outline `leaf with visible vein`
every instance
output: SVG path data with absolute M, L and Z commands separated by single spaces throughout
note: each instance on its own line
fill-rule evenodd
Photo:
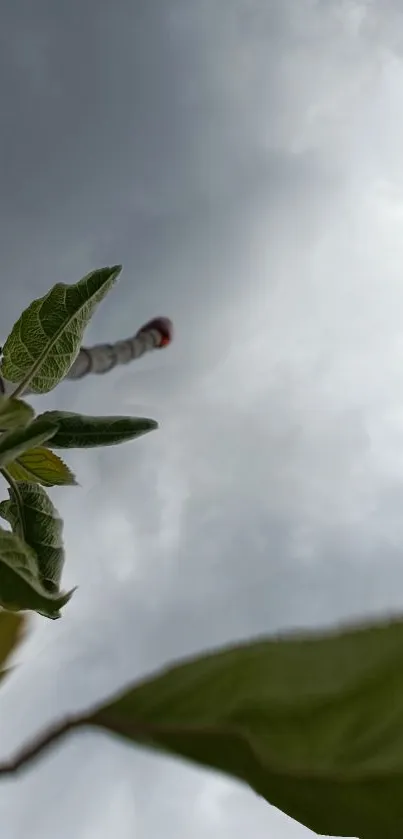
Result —
M 31 610 L 51 619 L 56 619 L 60 617 L 60 610 L 70 599 L 74 591 L 52 593 L 46 590 L 41 583 L 38 574 L 37 559 L 34 551 L 16 534 L 0 527 L 0 605 L 10 611 L 18 611 Z
M 26 426 L 34 419 L 35 413 L 32 407 L 27 403 L 21 400 L 10 397 L 4 395 L 0 395 L 0 430 L 7 430 Z
M 33 393 L 46 393 L 53 389 L 66 375 L 75 360 L 80 348 L 84 331 L 97 305 L 105 296 L 115 283 L 121 271 L 121 266 L 114 266 L 93 271 L 75 284 L 58 283 L 44 296 L 33 301 L 16 322 L 3 348 L 3 358 L 1 366 L 1 374 L 9 381 L 19 385 L 16 392 L 22 391 L 29 385 Z
M 0 435 L 0 467 L 3 468 L 26 451 L 36 446 L 48 442 L 57 430 L 57 424 L 53 421 L 41 419 L 37 418 L 27 426 L 8 431 Z
M 39 416 L 48 421 L 53 422 L 58 426 L 57 431 L 49 442 L 49 448 L 88 448 L 92 447 L 114 445 L 132 440 L 158 428 L 158 423 L 153 419 L 118 416 L 97 417 L 82 415 L 72 412 L 55 411 L 46 411 Z
M 330 632 L 297 634 L 258 640 L 194 657 L 130 687 L 84 719 L 137 744 L 178 756 L 246 782 L 260 796 L 319 835 L 368 839 L 396 839 L 402 835 L 403 817 L 403 619 Z
M 39 579 L 43 587 L 49 592 L 57 592 L 59 588 L 65 557 L 63 542 L 63 522 L 51 500 L 43 488 L 37 484 L 26 482 L 18 482 L 15 488 L 9 487 L 10 500 L 1 502 L 0 507 L 0 515 L 8 521 L 13 529 L 20 535 L 35 553 L 37 557 L 38 573 Z M 22 521 L 20 511 L 22 507 Z
M 77 485 L 76 478 L 69 468 L 62 459 L 48 448 L 44 447 L 35 447 L 37 448 L 26 451 L 17 459 L 7 465 L 7 472 L 14 480 L 21 481 L 29 481 L 40 484 L 45 487 L 58 486 L 69 486 Z

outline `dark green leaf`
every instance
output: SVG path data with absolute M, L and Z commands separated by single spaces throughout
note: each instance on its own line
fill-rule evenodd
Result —
M 54 422 L 59 428 L 49 443 L 50 448 L 84 448 L 113 445 L 131 440 L 158 428 L 158 423 L 152 419 L 114 416 L 108 417 L 92 417 L 69 412 L 55 411 L 49 411 L 40 415 L 44 420 Z
M 57 426 L 55 422 L 38 418 L 25 427 L 6 432 L 0 435 L 0 467 L 3 468 L 21 455 L 25 451 L 50 440 L 57 430 Z
M 34 410 L 29 404 L 21 400 L 8 397 L 4 395 L 0 395 L 0 429 L 3 430 L 13 429 L 19 427 L 23 427 L 29 424 L 34 419 Z
M 0 528 L 0 605 L 10 611 L 32 610 L 52 619 L 60 618 L 60 610 L 70 599 L 74 590 L 67 593 L 60 592 L 53 594 L 45 589 L 41 583 L 38 574 L 37 559 L 33 550 L 16 534 Z
M 75 284 L 58 283 L 44 296 L 33 301 L 16 322 L 4 346 L 1 373 L 10 382 L 23 384 L 23 390 L 28 384 L 34 393 L 44 393 L 50 391 L 64 378 L 74 361 L 79 351 L 84 331 L 97 305 L 112 287 L 120 274 L 121 266 L 114 266 L 93 271 Z
M 269 802 L 318 834 L 365 839 L 397 839 L 403 831 L 403 620 L 322 635 L 291 636 L 237 646 L 189 660 L 133 687 L 96 711 L 87 721 L 142 745 L 172 753 L 243 780 Z
M 16 461 L 7 464 L 7 472 L 14 480 L 21 481 L 31 481 L 48 487 L 53 486 L 57 486 L 78 485 L 74 475 L 61 458 L 49 449 L 45 447 L 37 447 L 24 452 Z
M 10 500 L 4 500 L 0 502 L 0 517 L 7 521 L 11 526 L 13 531 L 15 532 L 23 538 L 22 523 L 20 527 L 20 521 L 16 505 L 13 505 Z
M 63 523 L 55 507 L 45 491 L 41 486 L 28 482 L 18 482 L 16 488 L 10 487 L 9 491 L 10 501 L 3 501 L 0 505 L 0 515 L 8 521 L 15 532 L 19 534 L 35 553 L 37 558 L 38 576 L 42 586 L 49 592 L 58 592 L 65 558 L 63 543 Z

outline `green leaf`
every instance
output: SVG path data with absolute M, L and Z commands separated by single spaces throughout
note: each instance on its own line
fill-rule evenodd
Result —
M 57 430 L 57 423 L 37 418 L 27 426 L 3 433 L 0 437 L 0 467 L 2 468 L 6 466 L 26 451 L 34 447 L 50 440 Z
M 70 412 L 56 411 L 48 411 L 40 415 L 43 419 L 55 423 L 59 428 L 49 443 L 50 448 L 84 448 L 113 445 L 131 440 L 158 428 L 158 423 L 154 420 L 146 418 L 123 417 L 119 416 L 101 417 L 86 416 Z
M 0 395 L 0 429 L 5 430 L 27 426 L 33 419 L 35 414 L 33 408 L 27 403 L 21 400 L 10 397 L 4 395 Z
M 23 534 L 22 525 L 20 527 L 20 521 L 16 505 L 13 505 L 10 500 L 4 500 L 0 502 L 0 517 L 7 521 L 11 526 L 13 531 L 15 532 L 23 538 Z
M 8 464 L 7 469 L 8 474 L 15 480 L 20 481 L 31 481 L 45 486 L 78 485 L 74 475 L 61 458 L 49 449 L 45 447 L 38 447 L 24 452 L 18 459 Z
M 33 610 L 44 616 L 54 619 L 60 618 L 60 610 L 69 600 L 73 593 L 74 589 L 67 593 L 61 592 L 53 594 L 45 589 L 39 579 L 36 555 L 32 549 L 16 534 L 0 527 L 0 605 L 9 611 Z
M 33 301 L 16 322 L 3 348 L 2 374 L 8 381 L 20 384 L 16 392 L 21 392 L 29 384 L 33 393 L 45 393 L 53 389 L 65 376 L 72 365 L 79 351 L 85 327 L 91 318 L 96 306 L 113 286 L 121 272 L 121 266 L 114 266 L 93 271 L 75 284 L 58 283 L 44 296 Z
M 4 611 L 0 611 L 0 682 L 10 673 L 10 669 L 7 665 L 8 660 L 25 637 L 27 628 L 27 620 L 25 616 L 19 615 Z
M 15 532 L 25 540 L 37 557 L 37 573 L 42 586 L 47 590 L 54 593 L 58 592 L 65 558 L 63 543 L 63 522 L 51 500 L 43 488 L 30 482 L 18 482 L 15 487 L 9 487 L 10 500 L 0 502 L 0 515 L 8 521 Z
M 132 687 L 90 715 L 86 721 L 142 745 L 174 754 L 243 780 L 269 802 L 319 835 L 368 839 L 396 839 L 401 835 L 403 822 L 403 620 L 320 635 L 294 635 L 235 646 L 185 661 Z

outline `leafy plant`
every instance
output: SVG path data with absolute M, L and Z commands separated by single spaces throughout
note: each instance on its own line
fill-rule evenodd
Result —
M 13 760 L 0 764 L 0 775 L 6 776 L 17 772 L 72 729 L 90 726 L 113 733 L 126 741 L 181 757 L 246 782 L 258 795 L 319 834 L 367 839 L 398 839 L 403 825 L 403 619 L 331 632 L 260 639 L 194 657 L 136 684 L 89 711 L 61 721 L 22 750 Z M 49 618 L 58 618 L 74 592 L 60 589 L 64 562 L 63 523 L 45 488 L 77 484 L 74 474 L 53 449 L 112 445 L 130 440 L 157 428 L 155 420 L 126 417 L 91 417 L 51 410 L 35 417 L 33 409 L 21 399 L 28 387 L 37 394 L 47 392 L 63 379 L 76 358 L 84 329 L 94 309 L 116 281 L 120 266 L 95 271 L 73 286 L 57 285 L 44 297 L 33 302 L 16 323 L 4 347 L 1 373 L 16 386 L 11 396 L 0 396 L 0 471 L 8 485 L 8 498 L 0 502 L 0 514 L 9 528 L 0 527 L 0 681 L 11 671 L 7 662 L 26 632 L 27 617 L 13 612 L 32 611 Z
M 9 499 L 0 503 L 0 516 L 11 526 L 11 532 L 0 526 L 0 605 L 9 610 L 31 610 L 52 619 L 60 618 L 60 610 L 70 599 L 74 590 L 65 593 L 60 589 L 64 555 L 61 519 L 44 487 L 76 485 L 75 475 L 52 448 L 80 448 L 116 444 L 133 439 L 157 428 L 158 424 L 152 419 L 125 417 L 89 417 L 69 412 L 49 411 L 36 417 L 32 407 L 21 399 L 27 389 L 35 393 L 48 393 L 65 377 L 79 352 L 84 330 L 97 305 L 114 285 L 121 271 L 120 265 L 93 271 L 74 285 L 58 283 L 43 297 L 33 301 L 16 322 L 3 348 L 1 374 L 16 386 L 11 396 L 0 396 L 0 471 L 9 485 Z

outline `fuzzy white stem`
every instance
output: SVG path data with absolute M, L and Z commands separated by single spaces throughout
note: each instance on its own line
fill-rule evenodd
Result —
M 139 358 L 147 352 L 161 347 L 162 334 L 156 329 L 149 329 L 139 332 L 133 337 L 110 344 L 100 344 L 88 348 L 82 347 L 72 366 L 68 372 L 64 380 L 78 380 L 91 373 L 96 374 L 103 374 L 108 372 L 118 365 L 126 364 Z M 9 395 L 15 390 L 17 383 L 10 383 L 0 376 L 0 392 Z M 33 393 L 28 388 L 23 395 Z

